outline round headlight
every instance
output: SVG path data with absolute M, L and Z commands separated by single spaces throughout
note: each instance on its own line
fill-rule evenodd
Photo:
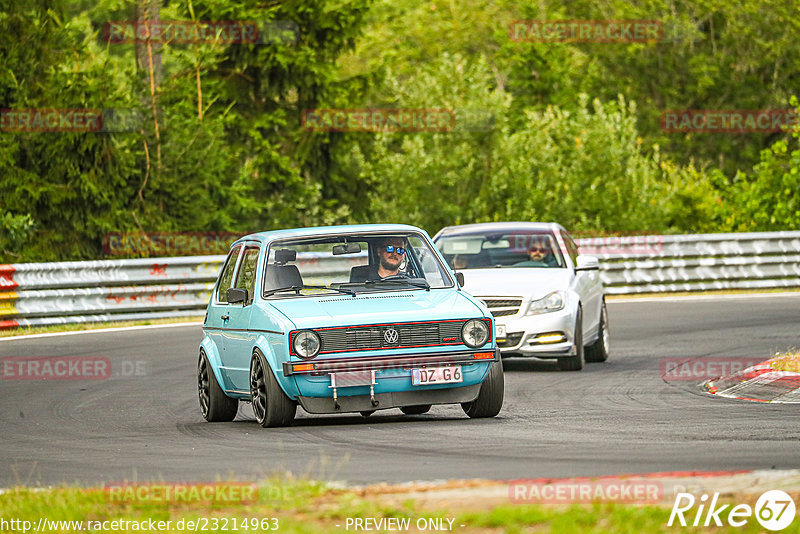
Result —
M 489 338 L 489 328 L 486 322 L 478 319 L 473 319 L 467 321 L 462 328 L 462 338 L 465 344 L 473 348 L 479 347 L 485 344 Z
M 312 359 L 318 354 L 321 346 L 320 338 L 315 332 L 308 330 L 298 332 L 295 336 L 293 344 L 295 353 L 301 358 L 306 359 Z

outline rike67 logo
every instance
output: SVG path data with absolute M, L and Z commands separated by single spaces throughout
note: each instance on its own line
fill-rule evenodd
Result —
M 724 522 L 733 527 L 743 527 L 754 515 L 757 522 L 765 529 L 772 531 L 781 531 L 790 525 L 794 519 L 796 511 L 795 504 L 791 496 L 780 490 L 771 490 L 762 494 L 757 500 L 754 508 L 746 504 L 739 504 L 734 506 L 730 504 L 718 504 L 719 493 L 714 493 L 710 500 L 708 494 L 704 494 L 697 500 L 694 495 L 687 493 L 678 493 L 668 521 L 667 526 L 673 526 L 676 520 L 682 526 L 706 527 L 713 526 L 720 527 L 724 526 Z M 692 512 L 697 504 L 696 511 Z

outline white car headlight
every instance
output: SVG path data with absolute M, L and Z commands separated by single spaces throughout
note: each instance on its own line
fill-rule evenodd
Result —
M 564 308 L 566 300 L 562 291 L 555 291 L 540 299 L 531 302 L 525 315 L 534 315 L 552 312 L 560 310 Z
M 476 348 L 484 345 L 489 340 L 489 327 L 486 321 L 476 319 L 472 319 L 467 321 L 462 328 L 462 338 L 465 344 L 472 348 Z
M 318 354 L 321 347 L 320 337 L 315 332 L 308 330 L 304 330 L 297 333 L 294 337 L 293 345 L 295 352 L 300 358 L 307 359 L 312 359 Z

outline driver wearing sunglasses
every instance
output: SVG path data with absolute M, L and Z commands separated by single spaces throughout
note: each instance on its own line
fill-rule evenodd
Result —
M 351 268 L 350 277 L 350 283 L 362 283 L 368 280 L 377 280 L 391 276 L 397 275 L 407 252 L 407 245 L 405 239 L 398 237 L 387 237 L 377 240 L 374 244 L 375 249 L 377 256 L 377 263 L 370 262 L 368 265 L 360 265 Z
M 385 278 L 389 276 L 397 275 L 404 258 L 406 252 L 404 240 L 400 238 L 390 237 L 380 240 L 377 244 L 377 250 L 379 262 L 376 274 L 381 278 Z
M 528 255 L 530 260 L 533 261 L 544 262 L 548 254 L 552 254 L 552 250 L 548 242 L 542 241 L 534 241 L 528 249 Z
M 521 261 L 513 265 L 516 267 L 557 267 L 559 265 L 549 239 L 546 237 L 533 237 L 526 251 L 528 257 L 528 261 Z

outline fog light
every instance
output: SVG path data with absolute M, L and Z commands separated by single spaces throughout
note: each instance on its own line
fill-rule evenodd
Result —
M 559 332 L 555 332 L 551 333 L 546 333 L 537 335 L 532 341 L 533 343 L 542 344 L 549 344 L 558 343 L 566 341 L 566 337 L 563 333 Z

